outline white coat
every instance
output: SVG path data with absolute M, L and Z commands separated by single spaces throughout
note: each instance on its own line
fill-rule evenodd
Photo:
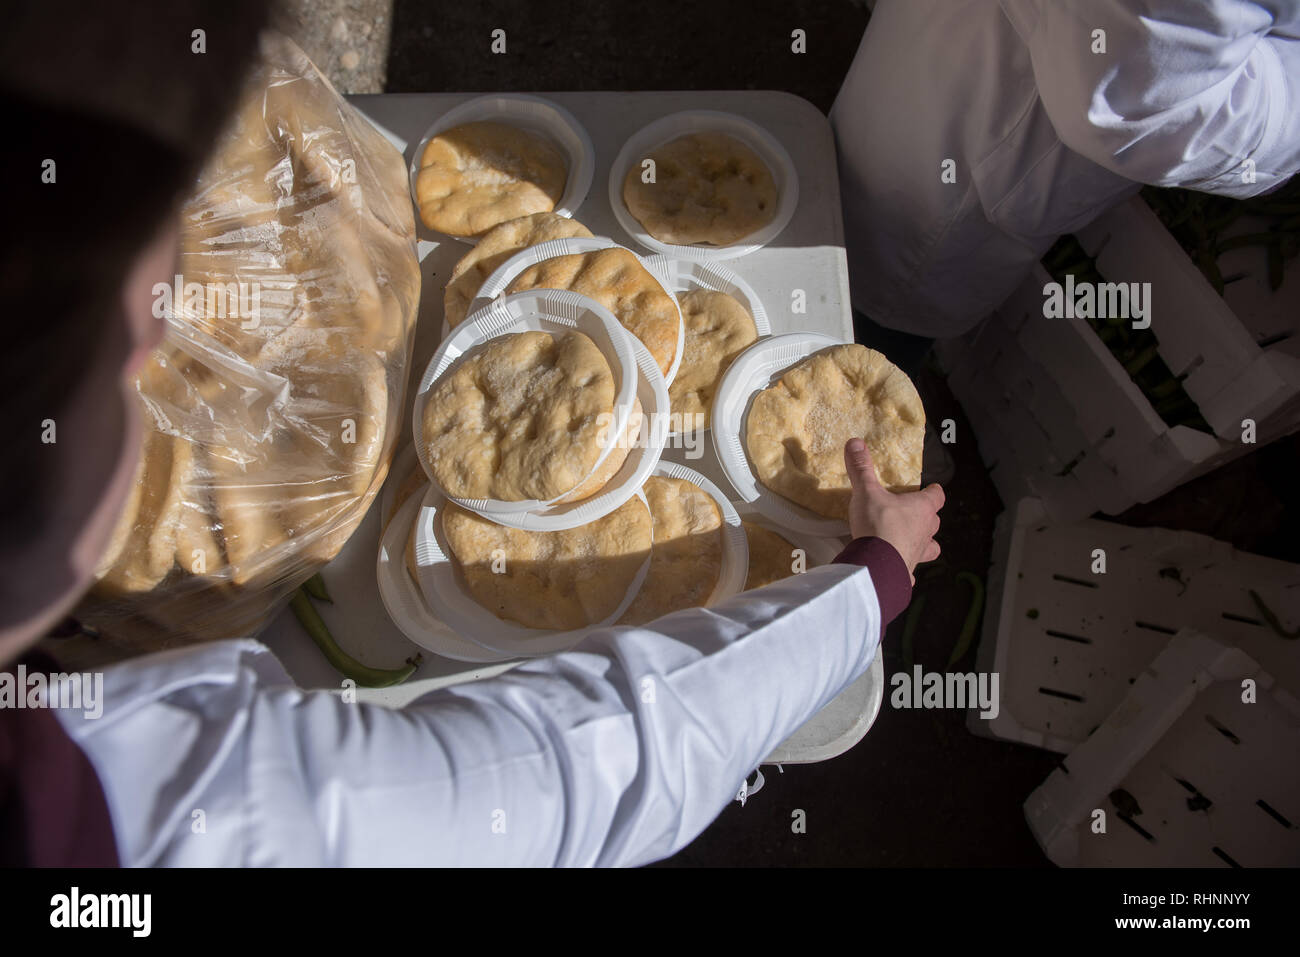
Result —
M 837 140 L 853 305 L 882 325 L 923 336 L 948 337 L 965 332 L 1003 301 L 1057 236 L 1079 228 L 1145 183 L 1245 197 L 1274 189 L 1300 168 L 1300 0 L 880 0 L 830 116 Z
M 432 692 L 399 709 L 343 701 L 337 693 L 299 690 L 267 648 L 254 640 L 232 641 L 150 655 L 105 671 L 103 714 L 95 720 L 73 710 L 55 713 L 99 773 L 123 865 L 241 866 L 246 865 L 638 865 L 666 857 L 685 846 L 714 819 L 764 757 L 869 667 L 877 648 L 881 613 L 868 568 L 833 563 L 712 607 L 678 612 L 644 627 L 603 629 L 571 652 L 524 664 L 498 677 Z

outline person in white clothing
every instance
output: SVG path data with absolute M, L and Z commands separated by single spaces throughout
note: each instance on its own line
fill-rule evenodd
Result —
M 1058 236 L 1076 230 L 1143 185 L 1178 186 L 1242 198 L 1270 191 L 1300 170 L 1300 0 L 880 0 L 830 114 L 837 144 L 853 305 L 865 318 L 863 339 L 871 345 L 872 324 L 927 339 L 957 336 L 973 327 L 1009 295 Z

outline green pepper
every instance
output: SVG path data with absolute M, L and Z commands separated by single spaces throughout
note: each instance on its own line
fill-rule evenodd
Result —
M 1130 376 L 1136 375 L 1143 368 L 1154 358 L 1159 354 L 1158 344 L 1152 344 L 1147 346 L 1136 354 L 1130 361 L 1126 362 L 1124 367 Z
M 1159 416 L 1172 416 L 1185 411 L 1191 412 L 1195 407 L 1187 393 L 1180 392 L 1161 399 L 1154 404 L 1154 409 Z
M 1157 400 L 1172 395 L 1180 388 L 1181 384 L 1179 379 L 1171 374 L 1165 380 L 1147 390 L 1147 394 L 1148 398 Z
M 918 595 L 913 600 L 904 627 L 902 642 L 902 652 L 905 669 L 910 673 L 914 664 L 914 637 L 925 603 L 925 595 Z
M 983 609 L 985 594 L 984 584 L 980 578 L 972 573 L 964 571 L 955 576 L 958 582 L 964 581 L 970 584 L 972 591 L 972 596 L 962 628 L 947 661 L 947 667 L 951 667 L 963 658 L 971 645 Z
M 333 602 L 329 594 L 324 581 L 320 574 L 316 573 L 303 584 L 303 587 L 311 597 L 317 600 L 332 604 Z
M 354 659 L 339 647 L 325 623 L 311 602 L 308 591 L 299 588 L 290 601 L 290 606 L 298 620 L 335 670 L 345 677 L 355 681 L 358 686 L 377 688 L 388 687 L 402 683 L 414 673 L 423 658 L 418 652 L 413 658 L 408 658 L 405 666 L 395 669 L 378 669 L 367 666 Z

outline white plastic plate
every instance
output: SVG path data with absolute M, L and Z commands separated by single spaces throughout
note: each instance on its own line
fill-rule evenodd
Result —
M 414 445 L 406 444 L 394 456 L 386 479 L 380 492 L 379 510 L 382 521 L 388 523 L 393 512 L 393 500 L 399 487 L 413 470 L 422 469 L 417 460 Z
M 744 501 L 782 528 L 823 537 L 842 537 L 851 533 L 847 522 L 821 516 L 779 495 L 760 483 L 748 459 L 743 443 L 749 410 L 754 396 L 777 380 L 786 369 L 820 350 L 845 344 L 829 336 L 816 333 L 792 333 L 758 340 L 738 356 L 724 375 L 715 394 L 712 410 L 712 442 L 726 477 Z
M 551 506 L 542 513 L 531 512 L 488 515 L 497 523 L 526 530 L 561 530 L 592 521 L 616 509 L 633 496 L 658 464 L 667 441 L 667 432 L 670 422 L 668 392 L 658 365 L 643 344 L 628 333 L 623 332 L 634 352 L 639 373 L 636 382 L 636 394 L 642 405 L 643 417 L 640 433 L 634 440 L 620 469 L 606 484 L 601 492 L 579 502 Z
M 645 259 L 647 266 L 656 274 L 665 276 L 674 294 L 679 295 L 699 289 L 721 292 L 731 296 L 745 306 L 753 318 L 758 338 L 763 338 L 771 335 L 771 328 L 765 308 L 753 287 L 734 271 L 721 263 L 687 259 L 677 259 L 663 255 L 656 255 Z M 684 430 L 702 432 L 706 430 Z M 673 431 L 670 435 L 680 434 Z
M 436 488 L 431 486 L 423 499 L 419 515 L 415 549 L 420 588 L 430 606 L 459 634 L 486 649 L 512 657 L 537 657 L 566 650 L 576 644 L 588 633 L 613 623 L 624 613 L 642 585 L 650 563 L 650 554 L 643 562 L 623 599 L 613 613 L 604 620 L 583 628 L 565 631 L 537 629 L 501 619 L 480 604 L 465 591 L 442 536 L 441 521 L 437 514 L 447 501 Z M 638 490 L 637 496 L 646 502 Z
M 592 299 L 567 291 L 536 290 L 505 297 L 458 326 L 454 334 L 440 345 L 426 368 L 418 386 L 412 416 L 412 428 L 416 452 L 429 480 L 437 484 L 428 463 L 422 428 L 427 396 L 440 377 L 450 373 L 464 356 L 494 337 L 536 329 L 558 335 L 575 329 L 587 335 L 601 351 L 614 374 L 616 389 L 612 420 L 607 430 L 606 443 L 593 469 L 599 468 L 624 432 L 642 377 L 637 370 L 636 340 L 626 332 L 611 314 Z M 453 501 L 479 514 L 514 527 L 553 530 L 584 524 L 616 508 L 628 495 L 613 505 L 601 494 L 570 504 L 537 500 L 507 501 L 487 499 L 463 499 L 448 495 Z
M 762 763 L 767 764 L 804 764 L 825 761 L 844 753 L 861 741 L 873 725 L 881 710 L 886 684 L 882 654 L 878 648 L 868 671 L 842 691 L 773 751 Z
M 686 480 L 698 486 L 714 500 L 722 515 L 723 550 L 719 578 L 705 606 L 711 606 L 737 594 L 743 590 L 748 570 L 748 543 L 739 515 L 733 505 L 716 485 L 700 473 L 679 464 L 670 462 L 660 462 L 653 473 L 658 476 Z
M 678 257 L 720 260 L 744 256 L 772 242 L 788 224 L 794 213 L 798 200 L 798 178 L 793 161 L 781 143 L 761 126 L 737 114 L 711 110 L 693 110 L 671 114 L 649 124 L 628 139 L 610 168 L 608 191 L 610 205 L 618 222 L 637 243 L 652 251 Z M 633 217 L 623 200 L 622 186 L 627 170 L 657 148 L 683 135 L 698 132 L 719 132 L 731 135 L 753 149 L 771 172 L 778 192 L 778 205 L 774 218 L 765 226 L 737 242 L 726 246 L 669 244 L 656 239 Z
M 607 237 L 574 237 L 547 241 L 525 249 L 508 259 L 485 280 L 469 308 L 470 314 L 486 306 L 503 294 L 513 279 L 529 267 L 548 259 L 566 255 L 590 252 L 611 248 L 625 248 Z M 679 367 L 685 343 L 685 329 L 676 297 L 666 274 L 659 271 L 660 267 L 628 249 L 659 283 L 678 311 L 678 337 L 674 359 L 664 378 L 667 384 L 671 384 Z M 450 333 L 444 316 L 444 337 Z
M 483 648 L 463 638 L 431 613 L 419 589 L 406 569 L 404 555 L 412 524 L 421 512 L 429 486 L 412 495 L 401 507 L 382 535 L 376 565 L 376 574 L 380 597 L 390 618 L 408 639 L 434 654 L 460 661 L 479 663 L 491 663 L 510 660 L 511 656 Z
M 589 135 L 573 115 L 559 105 L 540 97 L 518 94 L 495 94 L 475 98 L 447 111 L 430 126 L 414 151 L 408 170 L 410 192 L 414 205 L 416 222 L 427 230 L 420 217 L 416 182 L 427 143 L 442 131 L 472 122 L 491 121 L 517 127 L 542 135 L 565 154 L 568 165 L 565 187 L 554 212 L 571 219 L 590 191 L 595 169 L 595 152 Z M 442 234 L 473 246 L 479 238 Z

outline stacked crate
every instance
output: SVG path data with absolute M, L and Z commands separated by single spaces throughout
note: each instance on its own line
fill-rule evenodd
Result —
M 1050 858 L 1060 865 L 1276 865 L 1300 861 L 1300 766 L 1293 760 L 1300 742 L 1300 647 L 1276 632 L 1300 628 L 1300 566 L 1235 550 L 1227 543 L 1184 531 L 1134 527 L 1092 519 L 1066 524 L 1052 523 L 1038 500 L 1023 499 L 998 516 L 976 672 L 999 675 L 997 713 L 986 719 L 974 708 L 967 715 L 973 733 L 1060 752 L 1062 763 L 1024 805 L 1031 828 Z M 1107 811 L 1110 825 L 1104 833 L 1093 829 L 1095 808 Z M 1116 788 L 1135 798 L 1128 822 Z M 1252 696 L 1243 695 L 1245 678 L 1255 682 Z
M 1005 503 L 1028 495 L 1041 499 L 1052 518 L 1065 522 L 1099 511 L 1113 515 L 1136 503 L 1148 501 L 1194 477 L 1300 428 L 1300 277 L 1293 276 L 1277 293 L 1261 292 L 1262 278 L 1229 285 L 1227 299 L 1218 295 L 1143 201 L 1137 196 L 1099 219 L 1077 236 L 1108 282 L 1151 282 L 1151 321 L 1162 359 L 1176 375 L 1186 374 L 1183 384 L 1215 434 L 1166 424 L 1085 320 L 1044 317 L 1044 286 L 1052 280 L 1041 266 L 977 330 L 936 346 L 952 389 L 970 418 L 983 458 Z M 1243 419 L 1255 422 L 1255 444 L 1243 442 Z

